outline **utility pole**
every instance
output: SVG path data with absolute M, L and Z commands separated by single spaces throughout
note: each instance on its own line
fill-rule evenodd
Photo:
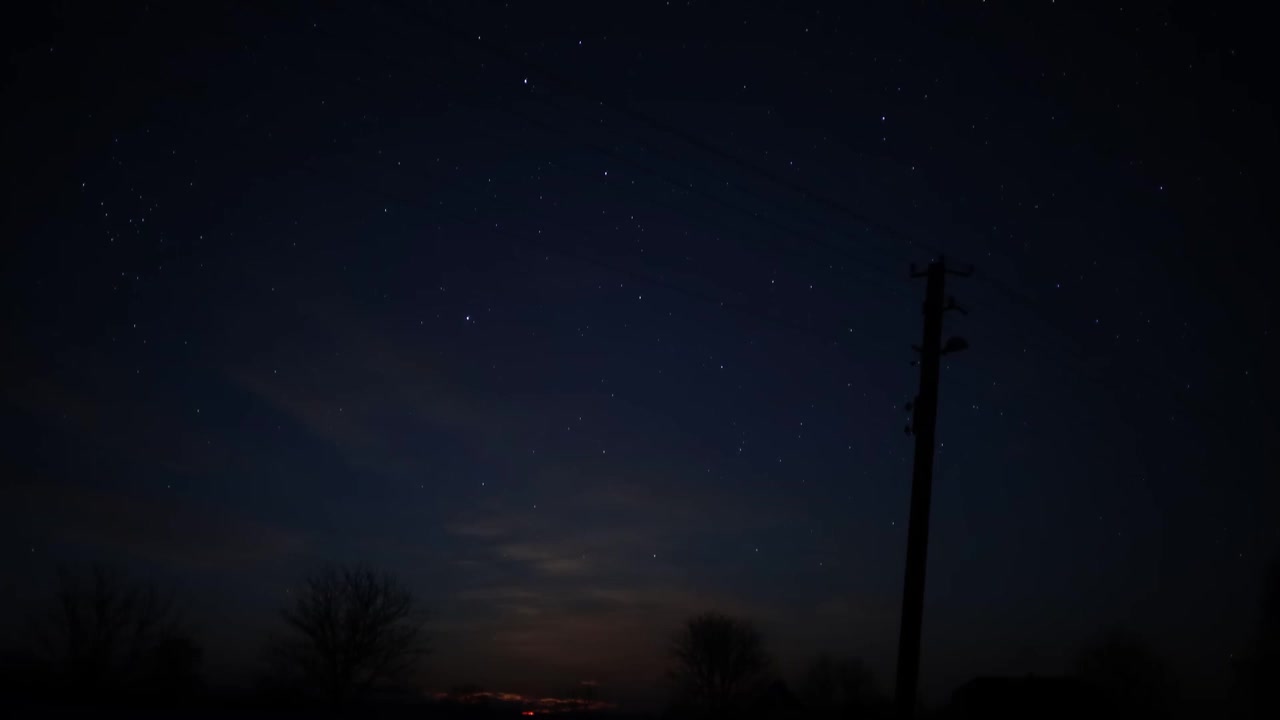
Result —
M 900 627 L 895 695 L 897 715 L 900 720 L 910 720 L 914 715 L 917 699 L 922 619 L 928 543 L 940 362 L 942 354 L 963 350 L 968 346 L 962 338 L 950 338 L 944 347 L 941 339 L 944 314 L 949 310 L 965 311 L 949 299 L 944 299 L 946 274 L 968 275 L 970 271 L 959 273 L 948 269 L 944 258 L 932 261 L 924 273 L 912 270 L 912 277 L 926 277 L 922 344 L 914 349 L 919 353 L 920 377 L 918 394 L 908 408 L 914 415 L 906 430 L 915 435 L 915 442 L 904 587 Z

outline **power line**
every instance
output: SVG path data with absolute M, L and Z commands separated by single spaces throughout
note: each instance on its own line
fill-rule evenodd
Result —
M 800 230 L 700 187 L 694 187 L 622 154 L 612 148 L 575 135 L 573 142 L 591 151 L 632 168 L 641 174 L 658 180 L 677 190 L 694 193 L 736 213 L 827 251 L 864 264 L 867 258 L 855 258 L 843 247 L 826 242 L 814 234 Z M 694 290 L 682 289 L 662 279 L 646 278 L 628 269 L 564 249 L 548 249 L 556 254 L 576 259 L 656 287 L 663 287 L 718 307 L 724 302 L 713 295 Z M 982 274 L 977 277 L 998 291 L 1042 317 L 1046 317 L 1035 301 L 988 274 Z M 734 304 L 744 314 L 815 337 L 831 338 L 802 325 L 784 320 L 779 320 L 779 316 Z M 387 51 L 395 45 L 381 45 L 377 51 L 363 50 L 383 61 L 396 63 L 411 73 L 425 72 L 419 61 L 389 55 Z M 518 110 L 511 110 L 512 114 L 530 124 L 557 135 L 567 135 L 566 131 L 544 120 Z M 920 245 L 906 235 L 859 213 L 850 210 L 855 218 L 913 245 Z M 439 27 L 431 28 L 467 46 L 475 46 L 476 42 L 456 32 L 441 31 Z M 674 207 L 650 197 L 646 202 L 680 212 L 706 214 L 695 209 Z M 1101 385 L 1099 379 L 1077 368 L 1070 368 L 1071 375 Z M 694 142 L 694 148 L 712 148 L 714 156 L 723 159 L 728 153 L 705 142 Z M 1057 352 L 1047 352 L 1042 359 L 1054 362 L 1065 369 L 1064 356 Z M 1019 329 L 1010 328 L 1017 334 L 1024 346 L 1034 346 Z M 512 58 L 509 53 L 499 53 L 504 60 L 517 66 L 524 62 Z M 578 96 L 591 100 L 594 96 L 579 88 Z M 350 46 L 348 40 L 320 31 L 329 36 Z M 404 37 L 404 31 L 398 24 L 390 28 Z M 1070 336 L 1057 322 L 1051 322 L 1063 335 Z M 735 165 L 753 165 L 734 157 Z M 783 177 L 783 186 L 799 187 Z M 758 191 L 740 187 L 742 191 L 758 196 Z M 674 128 L 676 134 L 691 137 L 689 133 Z M 636 110 L 625 115 L 644 115 Z M 482 44 L 481 48 L 492 48 L 491 44 Z M 367 87 L 358 79 L 354 84 Z
M 675 291 L 720 307 L 734 309 L 739 312 L 791 330 L 837 343 L 841 341 L 806 326 L 786 320 L 774 314 L 762 313 L 744 304 L 727 302 L 705 293 L 676 286 L 663 280 L 645 276 L 615 265 L 587 256 L 562 249 L 548 249 L 557 254 L 577 259 L 617 273 L 628 275 L 641 282 Z M 810 233 L 799 233 L 776 220 L 761 216 L 751 210 L 728 201 L 712 193 L 700 190 L 699 194 L 756 220 L 775 227 L 782 231 L 797 235 L 831 251 L 849 255 L 842 248 L 826 243 Z M 674 187 L 684 189 L 678 182 L 656 171 L 638 164 L 627 158 L 623 158 L 608 148 L 591 143 L 584 143 L 591 149 L 608 155 L 637 169 L 641 172 L 663 180 Z M 540 127 L 556 132 L 560 132 L 546 122 L 516 111 L 517 116 Z M 361 187 L 361 191 L 372 192 L 368 187 Z M 355 85 L 364 87 L 363 82 L 355 81 Z M 407 202 L 403 199 L 393 198 L 400 202 Z M 415 72 L 420 68 L 409 67 Z M 379 55 L 386 59 L 386 53 Z
M 850 207 L 835 199 L 792 181 L 768 169 L 742 159 L 692 133 L 664 122 L 626 103 L 616 103 L 567 78 L 527 58 L 519 58 L 501 45 L 465 34 L 418 6 L 409 7 L 391 0 L 384 0 L 384 4 L 395 6 L 403 12 L 425 18 L 425 24 L 432 29 L 458 42 L 481 46 L 491 54 L 512 65 L 530 69 L 535 74 L 548 79 L 573 94 L 596 103 L 628 118 L 643 126 L 678 139 L 701 151 L 788 189 L 819 205 L 837 212 L 878 230 L 886 236 L 915 247 L 921 247 L 940 256 L 942 250 L 919 242 L 892 227 Z
M 731 164 L 745 168 L 810 200 L 819 200 L 818 204 L 838 208 L 861 224 L 904 243 L 909 247 L 923 249 L 940 256 L 941 250 L 919 242 L 881 222 L 816 193 L 777 174 L 741 159 L 689 133 L 667 125 L 629 106 L 621 108 L 529 61 L 517 59 L 509 52 L 491 42 L 476 40 L 433 17 L 421 20 L 422 13 L 410 13 L 419 16 L 419 25 L 464 46 L 477 47 L 518 68 L 522 75 L 528 71 L 551 78 L 553 82 L 569 88 L 577 96 L 613 110 L 632 120 L 641 120 L 641 125 L 666 132 L 719 159 L 729 160 Z M 773 225 L 783 231 L 828 250 L 852 258 L 846 249 L 824 241 L 816 235 L 789 227 L 754 210 L 737 205 L 715 194 L 699 191 L 704 196 L 716 203 L 760 221 Z M 579 138 L 575 140 L 584 147 L 635 167 L 644 173 L 661 179 L 677 187 L 688 190 L 688 186 L 658 171 L 643 166 L 611 149 Z M 515 110 L 507 110 L 518 117 L 560 134 L 564 131 Z M 419 38 L 406 36 L 402 24 L 394 23 L 387 29 L 410 41 Z M 414 66 L 418 61 L 396 58 L 400 64 Z M 389 46 L 380 46 L 378 52 L 385 58 Z M 759 193 L 740 186 L 743 191 L 761 197 Z M 412 67 L 413 72 L 423 72 L 428 68 Z M 776 204 L 765 198 L 766 205 L 771 207 Z M 857 262 L 866 262 L 865 258 L 857 258 Z

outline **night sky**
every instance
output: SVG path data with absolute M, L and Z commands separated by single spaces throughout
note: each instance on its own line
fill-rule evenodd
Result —
M 904 405 L 916 392 L 923 284 L 908 273 L 941 254 L 975 274 L 947 282 L 968 315 L 948 314 L 946 330 L 971 346 L 943 363 L 921 683 L 930 702 L 977 674 L 1059 673 L 1083 644 L 1116 626 L 1142 633 L 1192 687 L 1221 688 L 1250 640 L 1264 565 L 1279 545 L 1276 128 L 1272 43 L 1260 19 L 1215 3 L 970 2 L 857 4 L 661 2 L 424 4 L 382 0 L 368 3 L 38 3 L 5 21 L 3 273 L 4 315 L 0 528 L 5 638 L 14 637 L 60 567 L 104 563 L 177 589 L 217 678 L 245 677 L 303 574 L 324 562 L 363 563 L 401 575 L 430 608 L 434 654 L 422 682 L 432 689 L 470 680 L 495 690 L 548 693 L 594 678 L 606 697 L 642 701 L 659 693 L 663 648 L 683 617 L 712 607 L 754 618 L 787 669 L 826 649 L 864 657 L 891 691 L 901 597 L 912 448 Z

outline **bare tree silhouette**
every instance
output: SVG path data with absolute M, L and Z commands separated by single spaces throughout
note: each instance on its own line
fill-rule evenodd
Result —
M 282 661 L 334 705 L 343 705 L 361 698 L 378 685 L 400 680 L 427 651 L 422 629 L 423 619 L 411 591 L 394 576 L 364 568 L 342 568 L 328 567 L 308 577 L 293 606 L 282 611 L 284 618 L 292 632 L 290 637 L 277 644 L 274 649 Z
M 71 696 L 104 699 L 128 689 L 176 691 L 194 688 L 201 651 L 189 637 L 180 631 L 172 599 L 163 596 L 151 585 L 132 581 L 98 566 L 83 579 L 63 570 L 51 605 L 33 626 L 37 654 L 42 658 L 55 686 Z
M 877 693 L 871 671 L 859 659 L 848 657 L 834 657 L 823 653 L 814 659 L 803 675 L 800 686 L 800 695 L 811 717 L 832 718 L 850 718 L 867 717 L 876 710 L 880 699 Z
M 714 720 L 722 720 L 744 712 L 753 698 L 758 697 L 772 678 L 772 662 L 755 627 L 749 621 L 709 611 L 689 619 L 678 633 L 670 650 L 672 666 L 668 674 L 674 685 L 674 709 Z

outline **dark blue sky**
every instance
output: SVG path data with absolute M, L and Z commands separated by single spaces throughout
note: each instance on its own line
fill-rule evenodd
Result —
M 972 347 L 944 365 L 921 682 L 935 700 L 977 673 L 1058 672 L 1080 646 L 1112 626 L 1138 630 L 1194 684 L 1220 685 L 1249 639 L 1263 565 L 1277 546 L 1276 492 L 1275 93 L 1261 75 L 1272 53 L 1248 14 L 1189 3 L 1083 9 L 1076 3 L 950 3 L 945 10 L 748 3 L 378 4 L 252 7 L 227 3 L 110 7 L 61 3 L 33 10 L 7 32 L 6 133 L 3 559 L 14 609 L 45 594 L 58 564 L 111 563 L 180 589 L 217 672 L 242 673 L 303 572 L 323 562 L 363 562 L 401 574 L 428 602 L 436 651 L 426 685 L 472 680 L 494 688 L 547 693 L 592 678 L 618 699 L 651 695 L 661 673 L 663 644 L 684 615 L 713 607 L 754 617 L 788 668 L 823 648 L 864 656 L 891 687 L 912 453 L 903 405 L 915 392 L 922 284 L 906 275 L 941 252 L 977 270 L 948 289 L 971 313 L 947 321 Z

